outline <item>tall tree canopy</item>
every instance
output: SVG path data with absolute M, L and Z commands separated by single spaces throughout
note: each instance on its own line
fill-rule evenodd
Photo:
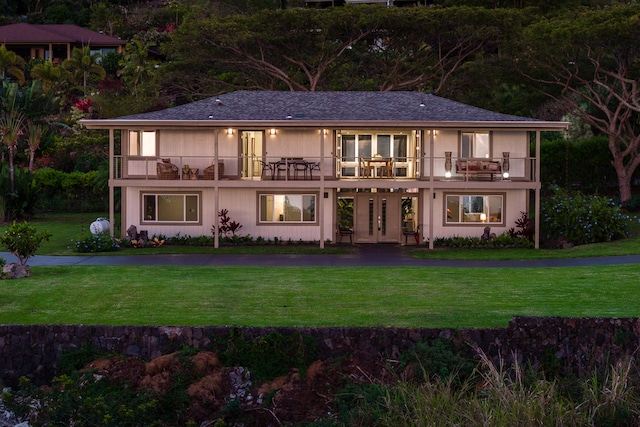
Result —
M 620 196 L 623 204 L 631 199 L 631 178 L 640 161 L 640 4 L 614 6 L 601 10 L 589 10 L 540 21 L 528 27 L 513 45 L 513 54 L 517 59 L 515 63 L 523 74 L 536 83 L 536 87 L 564 106 L 565 110 L 583 119 L 595 129 L 608 137 L 608 143 L 612 156 L 612 163 L 617 173 Z
M 185 92 L 191 97 L 207 96 L 213 93 L 238 88 L 294 90 L 401 90 L 420 89 L 441 93 L 453 73 L 476 55 L 483 54 L 485 50 L 495 50 L 497 41 L 519 11 L 463 8 L 394 8 L 373 5 L 353 7 L 347 6 L 324 10 L 300 9 L 281 11 L 263 11 L 251 16 L 190 17 L 173 36 L 173 41 L 167 45 L 166 53 L 172 61 L 166 69 L 165 82 L 173 93 Z

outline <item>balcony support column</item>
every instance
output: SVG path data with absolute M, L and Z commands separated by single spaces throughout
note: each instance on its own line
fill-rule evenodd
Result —
M 434 143 L 434 128 L 429 131 L 430 138 L 429 139 L 429 154 L 430 162 L 429 167 L 430 171 L 429 176 L 429 181 L 430 183 L 428 195 L 428 204 L 429 208 L 428 215 L 428 229 L 429 249 L 434 249 L 434 227 L 433 223 L 434 213 L 434 198 L 435 194 L 434 189 Z
M 318 202 L 319 208 L 317 209 L 318 215 L 318 219 L 320 227 L 320 248 L 324 249 L 325 245 L 324 241 L 325 241 L 324 213 L 325 205 L 326 205 L 324 197 L 325 188 L 324 175 L 324 145 L 325 141 L 323 129 L 320 129 L 320 172 L 320 191 L 318 197 Z
M 109 179 L 108 183 L 109 199 L 109 215 L 110 233 L 111 237 L 115 237 L 115 226 L 114 222 L 115 216 L 115 204 L 114 199 L 115 195 L 113 183 L 114 177 L 114 129 L 109 127 Z M 122 220 L 125 218 L 121 218 L 121 222 Z M 122 198 L 122 192 L 121 195 Z
M 536 130 L 535 145 L 536 158 L 535 159 L 535 205 L 534 209 L 535 211 L 534 244 L 535 249 L 539 249 L 540 245 L 540 198 L 541 187 L 540 172 L 540 156 L 541 154 L 540 137 L 541 134 L 539 130 Z
M 219 227 L 220 225 L 218 213 L 219 211 L 219 176 L 218 157 L 219 135 L 219 129 L 216 128 L 214 131 L 214 163 L 215 167 L 214 182 L 214 216 L 215 220 L 214 235 L 214 248 L 217 249 L 219 248 Z

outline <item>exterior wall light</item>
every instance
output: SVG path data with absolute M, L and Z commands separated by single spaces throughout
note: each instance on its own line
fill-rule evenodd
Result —
M 227 131 L 227 135 L 233 135 L 233 130 L 232 128 L 228 128 Z
M 271 128 L 269 131 L 269 134 L 272 135 L 276 135 L 276 130 L 275 128 Z

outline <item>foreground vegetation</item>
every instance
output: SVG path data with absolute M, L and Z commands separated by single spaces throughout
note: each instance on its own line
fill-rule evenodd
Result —
M 594 367 L 580 375 L 560 368 L 561 362 L 552 356 L 535 369 L 525 364 L 504 365 L 489 358 L 480 350 L 471 355 L 443 339 L 417 343 L 394 360 L 384 360 L 377 354 L 371 364 L 346 355 L 342 360 L 316 360 L 315 342 L 296 334 L 286 336 L 273 332 L 258 339 L 246 340 L 239 336 L 213 343 L 205 352 L 187 348 L 146 363 L 116 355 L 95 353 L 89 346 L 63 354 L 61 375 L 54 379 L 51 387 L 40 388 L 23 379 L 19 390 L 2 394 L 7 406 L 33 426 L 67 425 L 136 426 L 245 426 L 276 425 L 318 427 L 361 426 L 438 426 L 453 425 L 476 426 L 636 426 L 640 418 L 640 376 L 635 358 L 623 358 L 608 366 Z M 250 371 L 238 394 L 238 385 L 227 381 L 239 369 Z M 162 383 L 153 381 L 163 374 Z

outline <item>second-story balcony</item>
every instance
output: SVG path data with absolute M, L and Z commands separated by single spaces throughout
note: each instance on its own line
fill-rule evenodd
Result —
M 503 155 L 499 158 L 490 158 L 410 157 L 385 158 L 381 157 L 338 157 L 332 156 L 318 157 L 220 156 L 180 156 L 161 157 L 153 156 L 114 156 L 113 178 L 117 180 L 152 180 L 211 181 L 215 180 L 290 181 L 370 181 L 374 180 L 393 181 L 444 181 L 455 182 L 478 181 L 493 181 L 498 182 L 509 181 L 532 182 L 536 181 L 535 159 L 530 157 L 511 157 Z

